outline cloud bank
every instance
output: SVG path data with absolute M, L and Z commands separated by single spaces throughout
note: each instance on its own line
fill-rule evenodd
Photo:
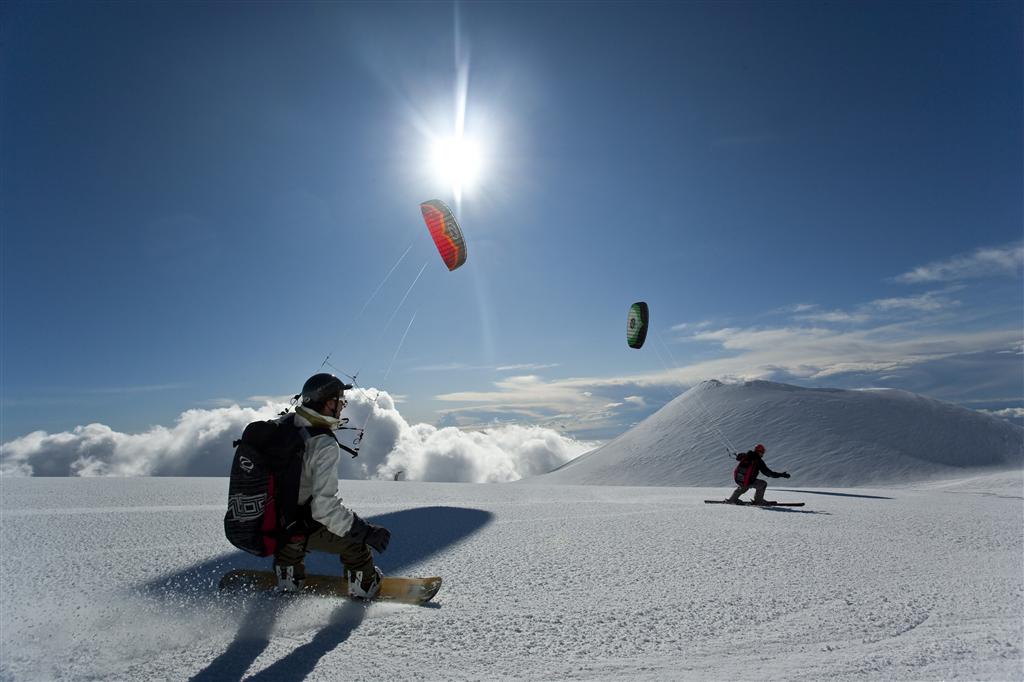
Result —
M 390 394 L 372 390 L 351 392 L 345 415 L 352 425 L 364 427 L 358 459 L 343 455 L 338 474 L 344 478 L 373 479 L 401 478 L 424 481 L 502 482 L 546 472 L 599 445 L 570 438 L 548 427 L 507 425 L 471 431 L 420 424 L 410 425 L 399 413 Z M 258 407 L 229 406 L 212 409 L 192 409 L 181 414 L 172 427 L 157 426 L 138 434 L 120 433 L 103 424 L 90 424 L 59 433 L 35 432 L 0 445 L 0 476 L 227 476 L 233 452 L 232 443 L 251 420 L 271 419 L 290 406 L 285 402 L 271 400 Z M 354 444 L 357 431 L 339 431 L 340 441 Z

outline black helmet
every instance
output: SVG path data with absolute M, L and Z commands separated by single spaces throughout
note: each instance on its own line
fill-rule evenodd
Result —
M 312 376 L 304 383 L 300 396 L 303 405 L 318 406 L 331 399 L 341 397 L 344 391 L 352 388 L 352 386 L 344 383 L 332 374 L 324 373 L 319 373 Z

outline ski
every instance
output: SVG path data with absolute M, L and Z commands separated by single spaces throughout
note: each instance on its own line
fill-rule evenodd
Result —
M 705 504 L 725 504 L 738 506 L 773 507 L 771 506 L 794 507 L 801 507 L 806 504 L 802 502 L 796 502 L 792 503 L 786 502 L 766 502 L 762 504 L 754 504 L 751 502 L 742 501 L 738 502 L 731 502 L 724 500 L 705 500 Z
M 430 601 L 441 588 L 442 577 L 417 578 L 384 576 L 380 591 L 373 601 L 389 601 L 412 604 L 422 604 Z M 270 591 L 276 589 L 277 581 L 274 572 L 248 569 L 236 569 L 228 572 L 219 580 L 219 590 L 236 590 Z M 348 584 L 341 575 L 307 575 L 302 593 L 322 596 L 348 598 Z

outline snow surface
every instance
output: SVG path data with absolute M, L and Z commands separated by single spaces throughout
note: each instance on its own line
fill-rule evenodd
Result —
M 767 446 L 765 461 L 774 471 L 788 471 L 796 485 L 835 486 L 885 485 L 962 476 L 1024 467 L 1024 428 L 992 416 L 901 390 L 866 390 L 816 389 L 762 381 L 733 384 L 707 381 L 697 385 L 621 436 L 549 473 L 530 480 L 541 483 L 637 485 L 728 485 L 735 462 L 729 452 L 750 450 L 759 441 Z
M 442 575 L 446 582 L 432 605 L 359 604 L 340 599 L 219 594 L 215 583 L 232 567 L 268 567 L 270 562 L 234 550 L 222 536 L 227 478 L 0 478 L 0 680 L 162 680 L 797 679 L 1024 679 L 1024 429 L 987 416 L 901 391 L 820 391 L 764 382 L 730 385 L 705 381 L 617 439 L 549 474 L 513 484 L 341 481 L 342 495 L 359 514 L 392 529 L 392 544 L 379 562 L 392 575 Z M 769 465 L 794 477 L 770 482 L 768 499 L 807 502 L 805 508 L 759 508 L 703 504 L 730 494 L 732 466 L 725 447 L 747 448 L 759 441 L 767 443 Z M 311 572 L 336 573 L 341 568 L 334 557 L 313 554 L 306 562 Z
M 219 595 L 214 584 L 226 569 L 269 563 L 232 550 L 221 533 L 228 481 L 214 478 L 0 478 L 0 680 L 200 680 L 761 679 L 931 679 L 1018 680 L 1024 678 L 1024 498 L 1020 471 L 900 487 L 842 489 L 771 484 L 769 498 L 807 502 L 798 510 L 705 505 L 702 500 L 725 497 L 729 488 L 637 487 L 341 481 L 342 494 L 356 511 L 393 529 L 393 541 L 380 562 L 389 574 L 442 575 L 446 582 L 433 605 L 362 604 L 327 598 Z M 333 558 L 314 554 L 307 564 L 319 573 L 339 570 Z

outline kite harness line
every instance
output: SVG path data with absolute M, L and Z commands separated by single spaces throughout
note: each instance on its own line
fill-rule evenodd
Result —
M 447 204 L 438 199 L 430 199 L 419 204 L 421 215 L 436 249 L 447 269 L 453 271 L 462 266 L 467 260 L 466 242 L 457 219 Z M 348 418 L 341 419 L 343 426 L 335 430 L 352 430 L 358 432 L 353 441 L 354 449 L 339 443 L 343 449 L 354 457 L 358 456 L 359 447 L 382 390 L 377 387 L 375 396 L 370 401 L 370 411 L 361 427 L 347 426 Z M 371 303 L 408 255 L 413 246 L 411 242 L 402 253 L 364 303 L 356 319 L 361 318 Z M 420 280 L 430 261 L 425 261 L 378 334 L 382 336 L 388 328 Z M 417 316 L 418 309 L 410 319 L 384 375 L 384 381 L 389 376 Z M 357 388 L 363 396 L 369 399 L 366 390 L 357 383 L 358 371 L 352 376 L 330 363 L 330 351 L 321 364 L 320 368 L 329 367 L 350 380 L 353 387 Z M 293 406 L 297 401 L 297 396 L 293 400 Z
M 699 392 L 694 392 L 694 397 L 704 414 L 706 419 L 703 423 L 708 432 L 718 440 L 726 449 L 728 457 L 732 457 L 737 450 L 734 445 L 722 430 L 718 426 L 715 417 L 701 398 Z M 656 330 L 656 334 L 661 345 L 671 360 L 674 367 L 678 370 L 678 364 L 660 333 Z

